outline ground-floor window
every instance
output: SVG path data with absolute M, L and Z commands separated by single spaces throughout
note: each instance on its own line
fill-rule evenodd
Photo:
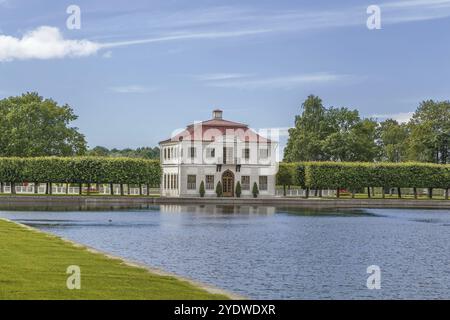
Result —
M 241 176 L 241 184 L 242 190 L 250 190 L 250 176 Z
M 196 175 L 188 175 L 187 178 L 187 189 L 190 190 L 196 190 Z
M 265 191 L 263 190 L 267 190 L 268 186 L 268 177 L 266 176 L 260 176 L 259 179 L 259 189 Z
M 163 181 L 163 189 L 168 190 L 174 190 L 178 189 L 178 174 L 164 174 Z
M 214 175 L 206 175 L 205 181 L 206 179 L 205 189 L 208 190 L 214 190 Z

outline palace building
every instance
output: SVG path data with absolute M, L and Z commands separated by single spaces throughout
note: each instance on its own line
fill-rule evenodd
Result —
M 251 197 L 253 186 L 256 182 L 261 197 L 275 195 L 275 178 L 277 170 L 277 161 L 278 143 L 257 133 L 244 124 L 223 119 L 223 111 L 214 109 L 212 119 L 191 124 L 171 138 L 160 142 L 162 171 L 161 188 L 161 195 L 168 197 L 195 197 L 200 196 L 200 186 L 203 181 L 205 188 L 205 197 L 216 197 L 215 189 L 219 181 L 222 185 L 224 197 L 235 197 L 236 183 L 240 181 L 243 197 Z

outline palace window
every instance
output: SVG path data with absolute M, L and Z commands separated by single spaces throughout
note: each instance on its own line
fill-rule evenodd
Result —
M 196 148 L 194 147 L 190 147 L 189 150 L 189 157 L 192 159 L 194 159 L 196 155 Z
M 259 179 L 259 190 L 261 190 L 266 191 L 268 187 L 268 177 L 266 176 L 260 176 Z
M 196 175 L 188 175 L 187 178 L 187 189 L 190 190 L 196 190 Z
M 207 148 L 206 150 L 206 154 L 207 158 L 215 158 L 215 148 Z
M 250 190 L 250 176 L 241 176 L 241 184 L 242 190 Z
M 214 190 L 214 175 L 206 175 L 205 181 L 206 179 L 205 189 L 208 190 Z
M 250 158 L 250 149 L 248 148 L 246 148 L 242 150 L 242 158 L 246 160 L 249 160 Z
M 270 152 L 268 148 L 262 148 L 260 149 L 259 150 L 259 155 L 260 159 L 266 159 L 270 156 L 269 155 Z

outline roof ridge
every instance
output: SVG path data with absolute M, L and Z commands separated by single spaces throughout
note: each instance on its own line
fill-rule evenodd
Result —
M 196 123 L 188 125 L 187 128 L 193 127 L 194 125 L 199 124 L 204 124 L 210 122 L 216 122 L 220 123 L 221 122 L 225 122 L 229 124 L 231 124 L 235 126 L 244 127 L 248 127 L 248 125 L 243 123 L 233 121 L 224 119 L 213 119 L 206 120 Z

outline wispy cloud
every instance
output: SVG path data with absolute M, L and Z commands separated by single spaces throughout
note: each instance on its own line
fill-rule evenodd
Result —
M 385 114 L 375 114 L 371 116 L 371 117 L 379 119 L 384 119 L 382 120 L 388 119 L 392 119 L 397 121 L 400 123 L 406 123 L 410 120 L 414 113 L 415 112 L 401 112 L 403 113 Z
M 221 77 L 207 79 L 205 76 L 203 80 L 206 85 L 212 87 L 249 89 L 268 88 L 289 89 L 308 84 L 319 84 L 340 81 L 351 78 L 351 76 L 347 75 L 328 73 L 312 73 L 308 74 L 304 74 L 283 76 L 271 77 L 244 76 L 231 78 L 219 78 Z
M 207 74 L 203 74 L 194 76 L 195 79 L 202 81 L 213 81 L 228 80 L 235 79 L 244 78 L 252 76 L 251 74 L 237 73 L 211 73 Z
M 101 44 L 101 48 L 110 48 L 126 46 L 144 44 L 169 41 L 179 40 L 202 39 L 214 39 L 246 36 L 259 34 L 271 32 L 273 30 L 263 29 L 259 29 L 257 30 L 243 30 L 216 32 L 200 32 L 182 33 L 170 35 L 159 37 L 154 37 L 143 39 L 120 41 L 105 43 Z
M 124 86 L 118 86 L 109 88 L 110 90 L 114 92 L 123 94 L 136 93 L 146 93 L 153 92 L 157 90 L 157 88 L 138 85 L 128 85 Z

